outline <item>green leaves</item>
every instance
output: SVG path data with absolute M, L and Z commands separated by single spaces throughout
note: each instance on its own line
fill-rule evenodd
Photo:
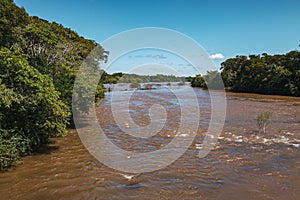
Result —
M 243 56 L 238 56 L 235 58 L 231 58 L 222 63 L 222 76 L 225 86 L 233 91 L 244 92 L 250 92 L 268 94 L 276 94 L 285 95 L 300 96 L 300 77 L 298 71 L 300 68 L 300 51 L 292 51 L 284 55 L 273 55 L 273 56 L 263 53 L 262 56 L 258 55 L 249 55 L 249 57 Z
M 1 0 L 0 3 L 0 42 L 1 46 L 4 46 L 9 47 L 16 44 L 20 42 L 21 39 L 19 35 L 22 29 L 28 22 L 29 18 L 27 13 L 26 13 L 24 8 L 19 8 L 14 4 L 12 0 Z
M 101 46 L 96 44 L 94 41 L 85 39 L 72 30 L 54 22 L 50 23 L 37 17 L 31 17 L 26 13 L 25 9 L 17 7 L 12 0 L 1 0 L 0 3 L 0 170 L 12 164 L 16 163 L 20 156 L 29 153 L 40 146 L 48 142 L 49 137 L 66 134 L 66 127 L 71 120 L 71 111 L 72 95 L 75 79 L 82 62 L 86 59 L 88 63 L 95 71 L 99 71 L 99 61 L 107 59 L 108 53 Z M 96 98 L 104 98 L 104 89 L 101 83 L 97 83 Z M 88 106 L 94 103 L 95 99 L 93 95 L 93 101 L 89 99 L 80 103 Z M 82 85 L 82 90 L 86 90 L 90 88 L 89 81 Z M 87 107 L 82 111 L 87 112 Z
M 199 87 L 207 89 L 207 88 L 211 89 L 220 90 L 224 89 L 224 87 L 221 76 L 221 73 L 216 70 L 212 71 L 207 71 L 207 72 L 204 76 L 198 75 L 197 75 L 194 77 L 189 78 L 192 87 Z
M 19 155 L 27 154 L 32 150 L 47 142 L 49 137 L 60 135 L 64 135 L 66 131 L 65 129 L 70 115 L 66 105 L 60 99 L 60 93 L 55 88 L 51 80 L 46 76 L 38 72 L 38 70 L 30 66 L 27 61 L 25 56 L 19 53 L 19 50 L 12 51 L 6 48 L 0 48 L 0 128 L 1 132 L 0 145 L 0 156 L 1 160 L 0 165 L 0 169 L 8 165 L 10 161 L 12 165 Z
M 15 134 L 17 133 L 13 130 L 8 130 L 0 129 L 0 171 L 11 165 L 16 164 L 17 164 L 18 160 L 21 155 L 25 155 L 29 148 L 30 150 L 29 143 L 29 139 L 25 138 L 24 139 L 21 135 Z
M 206 87 L 205 79 L 200 75 L 196 75 L 196 76 L 192 78 L 192 77 L 190 78 L 191 86 L 194 87 L 199 87 L 203 88 Z

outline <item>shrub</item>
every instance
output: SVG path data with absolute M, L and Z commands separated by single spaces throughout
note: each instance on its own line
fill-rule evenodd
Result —
M 180 81 L 178 84 L 178 86 L 184 86 L 185 84 L 185 82 L 184 81 Z
M 20 157 L 21 156 L 26 155 L 28 151 L 30 148 L 30 143 L 28 138 L 25 138 L 20 135 L 19 135 L 13 130 L 8 130 L 0 129 L 0 170 L 2 170 L 12 165 L 17 164 Z
M 193 87 L 199 87 L 204 88 L 206 85 L 204 78 L 200 75 L 195 75 L 197 76 L 190 79 L 191 85 Z
M 136 81 L 134 81 L 130 84 L 130 88 L 139 88 L 140 87 L 140 83 Z
M 267 111 L 265 112 L 264 112 L 257 116 L 257 123 L 259 130 L 260 134 L 262 131 L 265 135 L 266 131 L 266 127 L 271 123 L 272 112 L 268 111 Z

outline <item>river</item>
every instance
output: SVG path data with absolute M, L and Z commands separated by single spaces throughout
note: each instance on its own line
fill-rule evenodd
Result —
M 33 155 L 24 157 L 21 164 L 0 174 L 0 199 L 142 199 L 265 199 L 300 199 L 300 120 L 295 114 L 300 112 L 300 99 L 293 97 L 272 96 L 238 93 L 227 93 L 227 114 L 223 130 L 214 149 L 205 158 L 199 158 L 198 154 L 210 117 L 210 97 L 208 91 L 196 88 L 194 90 L 197 95 L 201 110 L 201 119 L 199 129 L 193 143 L 179 159 L 167 167 L 153 172 L 144 173 L 130 179 L 128 174 L 107 167 L 90 155 L 79 138 L 76 130 L 69 130 L 68 136 L 61 138 L 54 138 L 49 146 L 41 149 Z M 154 103 L 160 102 L 168 111 L 168 118 L 163 130 L 155 137 L 160 139 L 142 140 L 131 137 L 127 137 L 122 134 L 115 123 L 110 108 L 110 101 L 112 93 L 107 93 L 107 97 L 102 101 L 96 109 L 99 122 L 105 133 L 118 147 L 131 151 L 145 152 L 155 150 L 168 143 L 174 135 L 172 134 L 180 122 L 177 97 L 158 88 L 154 90 L 143 90 L 135 92 L 131 99 L 131 116 L 137 124 L 142 125 L 149 123 L 148 108 Z M 265 111 L 272 111 L 273 114 L 266 135 L 258 132 L 256 116 Z M 187 86 L 177 87 L 183 91 Z M 121 94 L 127 91 L 115 91 Z M 194 112 L 192 106 L 190 112 Z

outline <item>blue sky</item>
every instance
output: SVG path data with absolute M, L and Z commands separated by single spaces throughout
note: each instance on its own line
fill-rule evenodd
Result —
M 74 30 L 81 35 L 89 39 L 92 39 L 100 43 L 114 34 L 131 29 L 145 27 L 159 27 L 171 29 L 178 31 L 187 35 L 195 40 L 207 50 L 209 54 L 222 53 L 227 58 L 239 55 L 245 55 L 266 52 L 270 54 L 280 53 L 284 53 L 292 50 L 299 49 L 298 44 L 300 44 L 300 0 L 286 0 L 282 1 L 278 0 L 226 0 L 215 0 L 211 1 L 193 0 L 153 0 L 149 1 L 139 0 L 89 0 L 85 1 L 77 0 L 15 0 L 16 4 L 25 8 L 29 14 L 38 16 L 49 21 L 55 21 Z M 216 60 L 216 65 L 225 59 L 221 60 Z

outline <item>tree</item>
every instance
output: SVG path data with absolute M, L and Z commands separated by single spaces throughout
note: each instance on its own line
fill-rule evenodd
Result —
M 20 8 L 16 6 L 13 2 L 13 0 L 1 0 L 0 3 L 0 42 L 1 46 L 10 47 L 10 46 L 20 44 L 21 40 L 20 36 L 23 28 L 29 23 L 29 18 L 24 8 Z
M 103 48 L 94 41 L 85 39 L 72 30 L 54 22 L 50 23 L 46 20 L 35 17 L 28 16 L 24 8 L 17 7 L 12 0 L 1 0 L 0 5 L 0 120 L 0 169 L 1 169 L 17 162 L 19 156 L 32 152 L 33 150 L 46 143 L 50 137 L 66 134 L 66 125 L 72 122 L 71 107 L 74 82 L 80 67 L 84 60 L 88 63 L 93 70 L 99 73 L 100 69 L 99 62 L 107 60 L 108 54 Z M 82 103 L 86 105 L 81 112 L 86 112 L 91 104 L 95 102 L 95 98 L 104 98 L 104 89 L 101 81 L 96 86 L 96 92 L 92 99 L 83 99 Z M 81 92 L 90 89 L 88 82 L 81 87 Z
M 213 71 L 207 71 L 207 73 L 208 74 L 204 75 L 204 79 L 206 83 L 206 84 L 205 88 L 214 89 L 220 90 L 218 89 L 224 89 L 224 87 L 222 79 L 220 72 L 219 72 L 216 70 Z
M 241 92 L 250 92 L 266 94 L 274 94 L 287 95 L 300 96 L 300 51 L 292 51 L 288 53 L 283 55 L 269 55 L 263 52 L 262 56 L 258 55 L 249 55 L 249 57 L 243 56 L 237 56 L 236 58 L 232 58 L 228 59 L 221 64 L 221 74 L 226 88 L 232 91 Z
M 7 152 L 12 148 L 17 150 L 18 155 L 26 154 L 34 150 L 40 146 L 47 143 L 49 138 L 54 136 L 63 135 L 66 133 L 66 125 L 70 114 L 65 104 L 59 98 L 60 94 L 56 90 L 50 78 L 38 72 L 38 70 L 30 66 L 26 59 L 26 55 L 22 54 L 20 48 L 17 48 L 12 51 L 6 48 L 0 48 L 0 83 L 1 87 L 0 98 L 0 114 L 1 146 L 2 150 L 5 145 Z M 3 157 L 7 156 L 2 151 L 0 156 L 3 161 Z M 9 164 L 0 163 L 1 166 L 5 166 Z
M 205 81 L 204 79 L 201 75 L 197 75 L 193 78 L 188 79 L 190 80 L 192 88 L 193 87 L 201 87 L 201 88 L 205 87 L 206 83 L 205 85 Z

